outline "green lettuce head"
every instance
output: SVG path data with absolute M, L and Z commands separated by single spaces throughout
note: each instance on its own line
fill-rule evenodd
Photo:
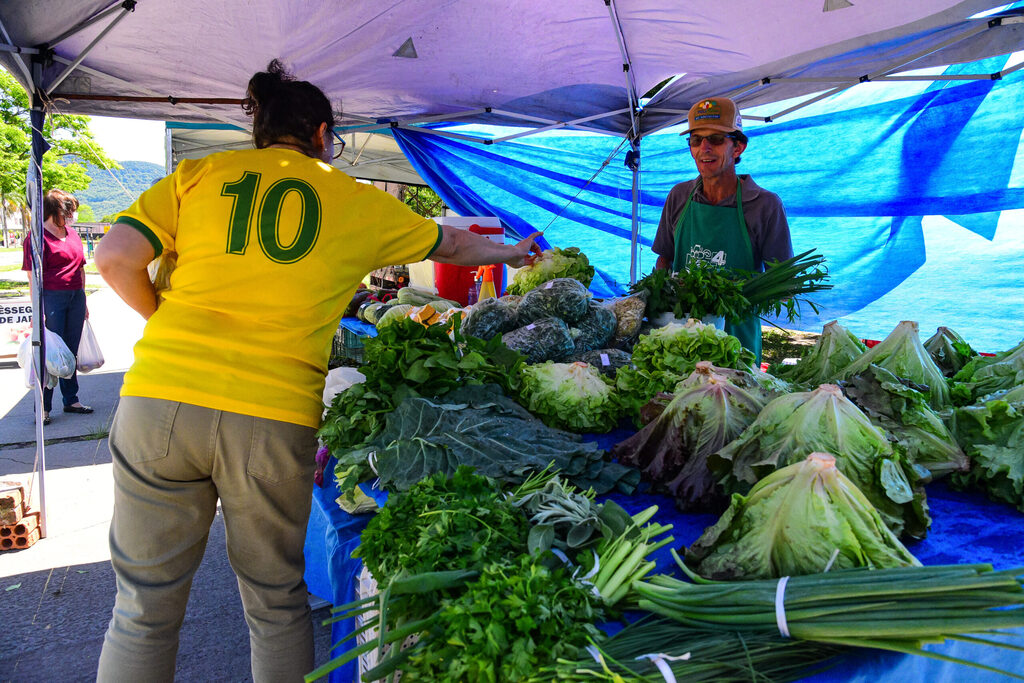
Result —
M 837 373 L 830 381 L 842 380 L 866 370 L 868 366 L 873 364 L 888 370 L 898 377 L 908 379 L 927 388 L 926 394 L 930 405 L 937 410 L 950 406 L 950 394 L 945 377 L 921 342 L 918 333 L 918 324 L 913 321 L 902 321 L 883 341 L 867 351 Z
M 713 580 L 738 580 L 769 579 L 817 573 L 832 569 L 863 567 L 878 569 L 920 565 L 885 524 L 869 500 L 836 466 L 836 458 L 826 453 L 814 452 L 805 459 L 773 472 L 755 485 L 746 497 L 736 493 L 727 512 L 686 551 L 687 562 L 696 565 L 699 574 Z
M 521 395 L 524 405 L 550 427 L 578 432 L 604 433 L 616 427 L 620 413 L 620 407 L 614 391 L 612 382 L 591 365 L 581 362 L 559 363 L 549 362 L 526 367 L 523 372 Z
M 590 265 L 588 258 L 576 247 L 563 249 L 559 248 L 544 250 L 539 258 L 531 265 L 518 270 L 506 289 L 507 294 L 523 295 L 545 282 L 558 278 L 572 278 L 582 283 L 585 287 L 589 287 L 595 273 L 594 267 Z
M 923 485 L 928 479 L 927 471 L 914 466 L 894 450 L 885 433 L 873 424 L 859 408 L 844 396 L 838 386 L 825 384 L 813 391 L 785 395 L 771 401 L 742 435 L 709 458 L 709 465 L 728 493 L 742 493 L 775 470 L 799 462 L 815 451 L 834 454 L 838 467 L 867 497 L 893 531 L 915 538 L 924 537 L 929 525 Z
M 835 321 L 831 321 L 824 326 L 822 333 L 810 351 L 795 365 L 781 366 L 774 371 L 779 377 L 793 383 L 809 386 L 815 386 L 828 381 L 842 369 L 850 364 L 866 351 L 866 346 L 854 335 Z

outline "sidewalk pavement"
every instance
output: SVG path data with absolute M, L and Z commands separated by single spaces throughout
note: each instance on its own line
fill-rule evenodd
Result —
M 25 550 L 0 552 L 0 629 L 4 644 L 0 651 L 0 682 L 95 681 L 96 664 L 113 603 L 115 584 L 106 538 L 112 509 L 111 461 L 106 438 L 116 406 L 123 375 L 133 360 L 132 348 L 145 323 L 94 275 L 87 275 L 87 287 L 100 287 L 87 298 L 91 321 L 106 360 L 103 368 L 79 377 L 81 401 L 95 409 L 92 415 L 63 414 L 58 389 L 51 424 L 44 428 L 45 480 L 31 474 L 37 455 L 33 396 L 25 386 L 22 369 L 15 364 L 0 365 L 0 481 L 18 481 L 32 491 L 32 510 L 39 510 L 41 484 L 44 480 L 48 536 Z M 176 676 L 178 681 L 250 681 L 248 635 L 235 578 L 226 557 L 223 518 L 218 514 L 212 526 L 205 556 L 195 577 L 181 635 Z M 328 615 L 325 607 L 313 612 L 318 664 L 327 660 L 331 629 L 319 624 Z M 22 272 L 0 272 L 1 279 L 17 280 Z

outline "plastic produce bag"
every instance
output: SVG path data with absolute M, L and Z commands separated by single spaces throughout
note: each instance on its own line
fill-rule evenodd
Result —
M 327 373 L 323 395 L 323 399 L 324 405 L 329 407 L 337 394 L 347 389 L 355 384 L 365 382 L 365 376 L 355 368 L 342 366 L 331 370 Z
M 555 278 L 524 294 L 517 310 L 519 324 L 524 325 L 546 317 L 556 317 L 571 325 L 577 322 L 587 314 L 591 296 L 586 287 L 576 280 L 569 278 Z
M 101 349 L 91 326 L 90 322 L 87 318 L 84 323 L 77 360 L 77 370 L 83 373 L 87 373 L 100 367 L 104 364 L 105 360 Z
M 526 356 L 528 363 L 539 363 L 549 360 L 559 361 L 568 357 L 574 351 L 574 342 L 567 326 L 560 318 L 548 317 L 536 321 L 516 330 L 507 333 L 502 336 L 502 341 L 510 348 Z
M 76 362 L 75 357 L 61 338 L 48 329 L 44 327 L 44 341 L 46 350 L 47 388 L 52 388 L 56 386 L 58 378 L 69 378 L 76 372 Z M 37 354 L 33 353 L 32 337 L 27 337 L 19 349 L 18 360 L 19 364 L 25 371 L 25 380 L 27 388 L 35 386 L 36 371 L 38 367 Z
M 572 327 L 579 332 L 574 335 L 575 353 L 580 354 L 604 347 L 611 338 L 616 329 L 616 319 L 613 310 L 596 302 L 591 301 L 588 308 L 588 313 Z

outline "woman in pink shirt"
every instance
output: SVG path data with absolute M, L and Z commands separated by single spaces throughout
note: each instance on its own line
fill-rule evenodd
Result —
M 44 252 L 42 259 L 42 296 L 45 327 L 61 337 L 71 351 L 77 355 L 85 320 L 88 316 L 84 289 L 85 279 L 84 269 L 85 259 L 83 244 L 78 234 L 71 226 L 75 221 L 79 203 L 73 195 L 54 188 L 46 194 L 43 201 Z M 92 408 L 81 403 L 78 397 L 77 373 L 68 378 L 61 378 L 59 382 L 65 413 L 87 414 L 94 412 Z M 44 425 L 49 424 L 52 405 L 53 389 L 45 388 L 43 393 Z M 23 270 L 31 271 L 31 240 L 25 239 L 24 244 Z

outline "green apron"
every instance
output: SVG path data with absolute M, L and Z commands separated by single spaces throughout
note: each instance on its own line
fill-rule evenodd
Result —
M 678 272 L 684 269 L 691 260 L 704 260 L 718 266 L 751 271 L 756 270 L 753 253 L 743 213 L 739 180 L 737 178 L 736 209 L 694 202 L 693 197 L 696 187 L 691 191 L 676 226 L 673 270 Z M 738 324 L 725 323 L 725 331 L 739 339 L 743 346 L 755 353 L 757 364 L 761 359 L 761 321 L 755 314 Z

